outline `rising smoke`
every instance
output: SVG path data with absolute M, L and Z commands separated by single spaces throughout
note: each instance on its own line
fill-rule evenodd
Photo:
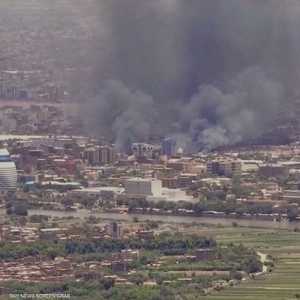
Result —
M 147 141 L 154 137 L 174 136 L 190 150 L 209 149 L 224 145 L 228 145 L 260 136 L 273 126 L 278 113 L 286 103 L 287 99 L 294 99 L 299 93 L 298 83 L 300 78 L 300 40 L 297 35 L 300 25 L 300 2 L 296 0 L 225 0 L 151 0 L 147 1 L 135 0 L 101 0 L 99 14 L 102 21 L 103 49 L 99 55 L 98 89 L 95 97 L 84 106 L 89 115 L 87 127 L 96 134 L 112 138 L 119 147 L 124 147 L 128 142 L 139 141 Z

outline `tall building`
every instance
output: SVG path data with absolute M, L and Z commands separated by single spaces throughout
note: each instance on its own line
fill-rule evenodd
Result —
M 131 148 L 132 152 L 137 159 L 144 158 L 152 158 L 153 156 L 153 152 L 154 148 L 153 145 L 148 144 L 144 143 L 133 143 Z
M 17 186 L 17 172 L 15 163 L 11 160 L 9 153 L 6 149 L 0 149 L 0 192 L 12 192 L 16 190 Z
M 11 71 L 5 70 L 7 71 L 1 71 L 0 74 L 0 98 L 9 99 L 27 99 L 29 98 L 29 94 L 26 88 L 25 87 L 26 85 L 25 81 L 26 74 L 24 74 L 24 72 L 15 71 Z
M 84 151 L 84 159 L 87 160 L 90 165 L 104 165 L 114 163 L 116 159 L 116 154 L 114 148 L 109 146 L 98 146 L 90 148 L 89 148 Z
M 114 239 L 118 239 L 120 238 L 122 234 L 122 230 L 121 225 L 116 222 L 113 222 L 111 223 L 106 226 L 106 230 L 109 235 Z
M 90 148 L 85 150 L 83 156 L 86 161 L 91 165 L 94 165 L 99 164 L 99 155 L 98 157 L 97 152 L 95 148 Z
M 116 158 L 116 154 L 114 149 L 112 148 L 114 147 L 106 146 L 102 146 L 98 148 L 99 156 L 99 160 L 100 164 L 104 165 L 106 164 L 110 164 L 114 162 L 115 162 Z
M 170 138 L 167 138 L 163 140 L 162 145 L 162 154 L 171 157 L 169 156 L 174 156 L 176 153 L 176 141 L 174 139 Z
M 229 177 L 241 176 L 242 170 L 242 166 L 240 161 L 225 160 L 223 161 L 210 161 L 207 165 L 207 170 L 209 174 L 213 175 Z

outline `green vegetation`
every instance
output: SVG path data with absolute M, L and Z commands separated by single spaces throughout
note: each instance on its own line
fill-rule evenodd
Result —
M 5 243 L 0 243 L 0 259 L 5 260 L 11 260 L 30 256 L 47 255 L 51 257 L 71 255 L 78 254 L 83 255 L 97 253 L 108 253 L 117 252 L 126 249 L 131 249 L 158 250 L 164 253 L 171 251 L 175 253 L 183 253 L 191 249 L 199 248 L 216 247 L 216 242 L 212 239 L 195 235 L 184 236 L 182 235 L 162 234 L 150 240 L 143 240 L 134 238 L 129 240 L 115 240 L 103 239 L 95 241 L 69 241 L 65 242 L 49 241 L 43 241 L 22 245 L 9 244 Z
M 151 212 L 151 209 L 160 209 L 162 213 L 166 213 L 171 210 L 173 214 L 185 214 L 186 212 L 181 210 L 188 210 L 192 214 L 196 216 L 201 216 L 201 214 L 205 212 L 210 211 L 222 212 L 228 215 L 231 214 L 236 214 L 237 216 L 241 216 L 245 214 L 255 215 L 260 214 L 273 214 L 273 205 L 270 203 L 246 203 L 238 202 L 232 199 L 228 200 L 224 199 L 223 192 L 213 191 L 214 192 L 209 192 L 201 199 L 197 203 L 179 202 L 164 201 L 154 202 L 139 199 L 139 200 L 132 199 L 128 204 L 129 212 L 136 212 L 137 209 L 142 209 L 147 213 Z M 288 213 L 291 220 L 294 220 L 298 215 L 299 211 L 296 209 L 291 209 L 288 211 L 284 210 L 280 213 Z M 155 210 L 153 213 L 157 213 Z
M 65 249 L 68 254 L 73 254 L 77 253 L 82 254 L 97 252 L 109 252 L 109 253 L 122 250 L 123 249 L 135 249 L 154 250 L 158 250 L 163 253 L 171 250 L 174 251 L 184 252 L 190 249 L 201 248 L 216 247 L 216 242 L 212 239 L 204 237 L 200 237 L 196 235 L 185 235 L 187 236 L 168 234 L 169 233 L 156 236 L 152 239 L 146 240 L 134 238 L 127 240 L 101 240 L 90 242 L 72 241 L 65 243 Z
M 42 284 L 8 283 L 2 286 L 4 290 L 16 293 L 49 293 L 56 292 L 71 293 L 72 299 L 95 300 L 103 299 L 114 300 L 163 300 L 167 299 L 200 300 L 263 300 L 267 299 L 278 300 L 292 300 L 299 299 L 300 291 L 300 235 L 298 231 L 294 231 L 238 227 L 204 227 L 200 225 L 193 224 L 184 228 L 184 232 L 191 232 L 187 235 L 180 233 L 174 234 L 161 234 L 148 241 L 138 240 L 125 241 L 111 240 L 89 243 L 85 242 L 67 243 L 46 242 L 34 243 L 27 246 L 6 245 L 0 244 L 0 259 L 12 259 L 29 255 L 44 254 L 48 253 L 49 258 L 52 254 L 65 254 L 72 249 L 79 261 L 104 259 L 108 253 L 131 246 L 136 249 L 141 249 L 139 260 L 133 263 L 136 273 L 120 275 L 133 283 L 131 285 L 116 285 L 110 278 L 104 277 L 103 270 L 99 272 L 99 278 L 89 278 L 81 282 L 69 282 L 58 284 Z M 163 256 L 166 249 L 184 250 L 186 254 L 191 255 L 193 250 L 199 247 L 205 248 L 208 244 L 216 250 L 216 258 L 210 260 L 194 261 L 180 261 L 173 255 Z M 270 261 L 266 263 L 268 267 L 268 274 L 244 281 L 237 285 L 230 283 L 232 279 L 241 280 L 243 271 L 250 273 L 260 271 L 263 266 L 252 248 L 264 254 Z M 205 290 L 217 282 L 227 282 L 226 288 L 216 287 L 205 296 Z M 155 269 L 145 265 L 160 260 L 160 266 Z M 180 277 L 184 279 L 183 272 L 189 272 L 189 281 L 180 281 Z M 157 284 L 152 286 L 143 285 L 149 281 Z M 227 273 L 222 274 L 214 273 L 216 269 Z M 201 274 L 202 271 L 212 272 L 209 275 L 205 273 Z M 94 249 L 87 245 L 93 245 Z M 212 238 L 203 238 L 208 236 Z
M 11 260 L 18 259 L 30 256 L 35 256 L 44 255 L 50 258 L 55 258 L 53 257 L 65 255 L 65 252 L 63 244 L 54 243 L 48 242 L 36 242 L 29 244 L 19 245 L 3 243 L 0 244 L 0 260 Z
M 11 293 L 27 294 L 40 293 L 64 293 L 71 294 L 73 299 L 104 299 L 117 300 L 121 299 L 154 300 L 174 299 L 178 296 L 188 300 L 184 295 L 203 295 L 205 291 L 218 281 L 228 283 L 232 279 L 238 278 L 241 270 L 248 273 L 260 271 L 261 267 L 258 257 L 254 251 L 246 247 L 229 243 L 225 246 L 218 247 L 215 240 L 194 234 L 178 234 L 163 233 L 148 240 L 135 239 L 125 240 L 101 240 L 94 242 L 74 242 L 58 243 L 54 241 L 50 241 L 19 246 L 0 244 L 0 259 L 15 259 L 27 256 L 47 255 L 48 257 L 53 258 L 58 255 L 77 255 L 80 260 L 91 259 L 103 260 L 113 253 L 128 248 L 141 250 L 138 261 L 133 261 L 130 267 L 135 269 L 134 273 L 121 272 L 122 278 L 127 280 L 131 285 L 118 285 L 110 278 L 103 275 L 110 274 L 109 270 L 102 269 L 97 272 L 97 276 L 91 276 L 77 277 L 81 282 L 65 282 L 58 284 L 28 284 L 17 282 L 10 282 L 5 285 L 5 291 Z M 188 261 L 183 254 L 191 255 L 196 249 L 205 249 L 210 248 L 214 254 L 212 258 Z M 153 262 L 157 264 L 158 260 L 162 260 L 160 268 L 151 268 L 148 264 Z M 225 270 L 221 274 L 215 273 L 215 270 Z M 154 283 L 150 286 L 144 285 L 147 282 Z M 209 275 L 201 271 L 212 271 Z M 177 262 L 178 257 L 184 259 Z M 186 272 L 190 274 L 185 276 Z

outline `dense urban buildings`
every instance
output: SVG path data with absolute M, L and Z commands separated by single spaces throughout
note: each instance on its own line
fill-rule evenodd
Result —
M 275 230 L 285 236 L 298 231 L 300 195 L 299 190 L 300 148 L 298 143 L 282 146 L 235 147 L 208 152 L 188 153 L 165 153 L 163 140 L 152 144 L 134 143 L 127 153 L 119 149 L 113 144 L 87 136 L 47 135 L 8 135 L 0 137 L 5 148 L 0 151 L 1 212 L 4 221 L 0 224 L 0 239 L 6 246 L 1 247 L 0 279 L 11 292 L 10 281 L 23 282 L 25 291 L 30 284 L 39 291 L 40 285 L 47 283 L 58 285 L 69 282 L 75 285 L 79 283 L 87 294 L 86 284 L 100 281 L 101 285 L 93 291 L 97 294 L 106 293 L 101 284 L 109 284 L 108 288 L 117 291 L 137 287 L 152 294 L 169 285 L 180 294 L 191 281 L 195 286 L 188 291 L 190 295 L 197 295 L 201 285 L 201 295 L 218 293 L 240 287 L 241 282 L 268 275 L 277 263 L 271 257 L 264 261 L 256 249 L 231 243 L 220 246 L 216 245 L 223 235 L 233 231 L 247 239 L 250 233 L 268 234 L 269 240 Z M 203 232 L 215 233 L 214 238 L 203 236 Z M 70 287 L 65 292 L 79 294 Z
M 299 38 L 300 2 L 276 0 L 255 1 L 209 0 L 194 1 L 86 0 L 0 0 L 0 7 L 0 299 L 149 300 L 300 300 L 300 126 L 299 117 L 300 45 Z

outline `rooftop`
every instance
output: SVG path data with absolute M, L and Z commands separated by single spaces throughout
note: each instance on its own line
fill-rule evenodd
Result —
M 1 149 L 0 150 L 0 156 L 9 156 L 9 153 L 7 149 L 3 148 Z

